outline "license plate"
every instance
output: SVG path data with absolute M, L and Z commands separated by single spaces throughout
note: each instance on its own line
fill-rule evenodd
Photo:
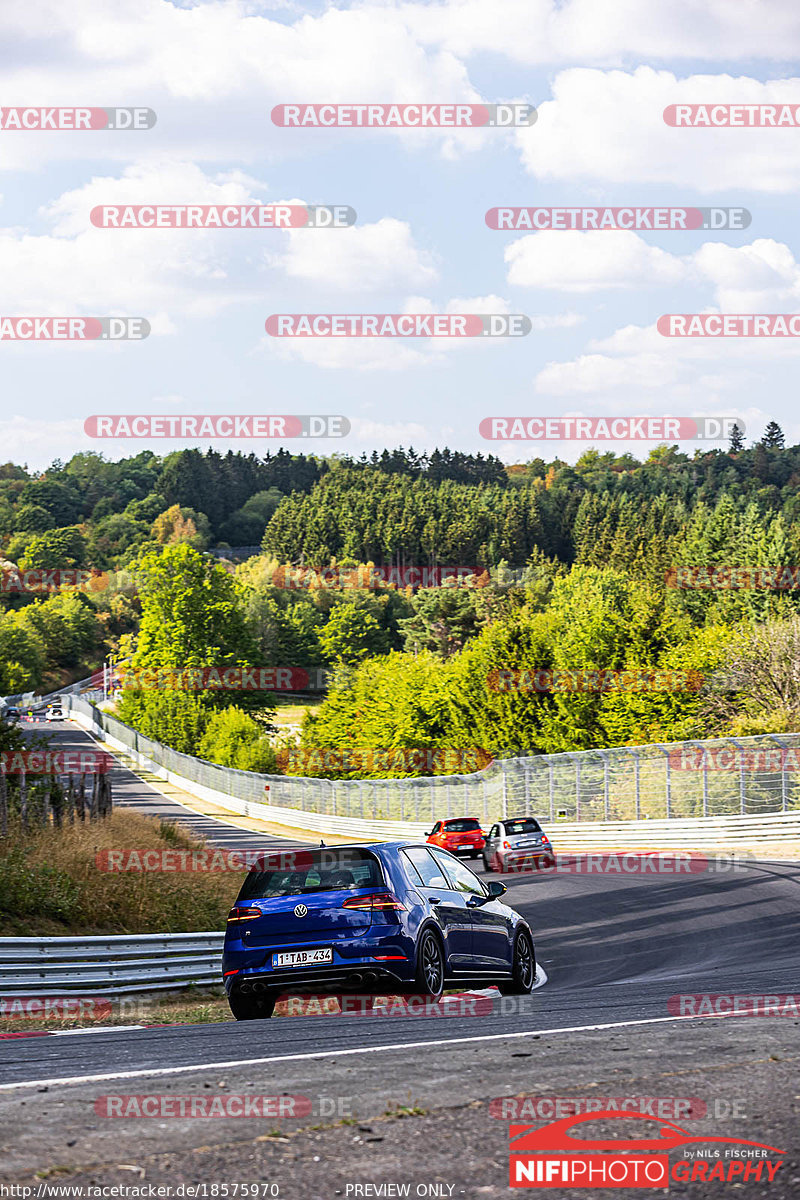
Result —
M 333 962 L 333 952 L 331 948 L 275 953 L 272 957 L 272 967 L 291 967 L 329 963 Z

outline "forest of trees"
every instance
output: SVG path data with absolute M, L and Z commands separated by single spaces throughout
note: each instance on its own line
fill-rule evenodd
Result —
M 37 477 L 10 463 L 0 468 L 0 568 L 91 567 L 111 573 L 106 589 L 41 596 L 0 592 L 0 695 L 75 677 L 98 665 L 109 651 L 136 661 L 218 666 L 225 663 L 329 669 L 336 677 L 318 713 L 306 719 L 304 746 L 399 748 L 479 747 L 500 755 L 526 749 L 544 752 L 798 727 L 792 683 L 800 608 L 798 587 L 683 588 L 674 586 L 676 567 L 794 567 L 800 560 L 800 447 L 785 447 L 780 429 L 772 424 L 757 445 L 685 454 L 668 445 L 655 448 L 646 461 L 589 448 L 575 464 L 538 459 L 505 467 L 496 458 L 440 451 L 425 455 L 401 448 L 359 459 L 182 451 L 159 458 L 147 452 L 111 464 L 96 454 L 80 454 Z M 273 697 L 129 693 L 124 699 L 125 719 L 187 751 L 235 765 L 266 768 L 274 755 Z M 640 669 L 695 673 L 708 679 L 733 666 L 753 687 L 574 692 L 495 689 L 496 671 Z M 465 583 L 415 589 L 375 581 L 370 587 L 324 585 L 312 569 L 339 566 L 344 581 L 359 567 L 468 566 L 475 571 Z M 260 544 L 264 552 L 239 565 L 215 565 L 205 552 L 212 547 Z M 790 655 L 766 680 L 759 673 L 766 630 Z M 300 563 L 310 586 L 285 586 Z M 135 586 L 117 584 L 114 572 L 127 571 Z

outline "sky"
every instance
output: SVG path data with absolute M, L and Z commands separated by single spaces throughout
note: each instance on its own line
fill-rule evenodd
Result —
M 28 131 L 0 128 L 0 316 L 145 317 L 152 331 L 144 341 L 1 341 L 0 457 L 38 469 L 87 449 L 115 458 L 149 449 L 162 454 L 189 444 L 263 454 L 270 449 L 355 455 L 397 445 L 499 454 L 508 463 L 538 457 L 574 460 L 590 445 L 646 457 L 656 441 L 505 441 L 482 438 L 479 422 L 493 416 L 735 416 L 752 442 L 775 419 L 791 443 L 800 442 L 796 379 L 800 338 L 664 338 L 656 324 L 665 313 L 793 313 L 800 310 L 800 244 L 795 213 L 800 172 L 800 128 L 674 128 L 662 116 L 670 104 L 782 104 L 800 107 L 800 9 L 794 0 L 559 0 L 444 0 L 440 3 L 273 3 L 193 0 L 4 0 L 0 12 L 0 94 L 4 107 L 147 107 L 158 116 L 152 129 Z M 97 205 L 286 203 L 351 205 L 358 217 L 352 227 L 336 229 L 109 229 L 93 226 L 89 214 Z M 285 128 L 272 123 L 273 106 L 291 103 L 512 103 L 536 105 L 536 123 L 514 128 Z M 531 333 L 518 338 L 279 338 L 266 334 L 267 316 L 305 313 L 509 313 L 529 316 Z M 347 416 L 351 430 L 345 438 L 237 439 L 91 438 L 83 423 L 95 414 L 334 414 Z M 742 230 L 493 230 L 484 215 L 495 207 L 745 207 L 752 221 Z M 679 442 L 687 453 L 722 442 Z

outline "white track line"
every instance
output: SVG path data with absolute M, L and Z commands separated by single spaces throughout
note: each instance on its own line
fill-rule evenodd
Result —
M 143 1077 L 176 1075 L 190 1072 L 249 1067 L 276 1062 L 289 1062 L 439 1046 L 515 1039 L 534 1036 L 546 1036 L 564 1033 L 607 1030 L 660 1023 L 713 1019 L 724 1019 L 737 1016 L 746 1017 L 748 1013 L 715 1014 L 674 1016 L 568 1027 L 534 1029 L 517 1032 L 452 1038 L 335 1050 L 321 1050 L 294 1054 L 209 1062 L 162 1068 L 145 1068 L 128 1071 L 56 1078 L 48 1077 L 42 1079 L 0 1084 L 0 1091 L 9 1091 L 24 1088 L 99 1082 Z

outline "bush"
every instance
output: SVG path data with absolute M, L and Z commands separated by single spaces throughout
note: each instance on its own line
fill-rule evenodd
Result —
M 198 756 L 221 765 L 249 771 L 270 774 L 276 771 L 276 754 L 260 726 L 239 708 L 231 707 L 218 712 L 211 717 L 198 747 Z
M 25 833 L 15 823 L 5 839 L 0 840 L 0 925 L 11 936 L 194 932 L 224 929 L 226 916 L 242 882 L 240 871 L 202 872 L 108 872 L 98 869 L 96 855 L 110 849 L 164 850 L 203 850 L 204 844 L 179 826 L 133 812 L 118 810 L 102 821 L 35 829 Z

